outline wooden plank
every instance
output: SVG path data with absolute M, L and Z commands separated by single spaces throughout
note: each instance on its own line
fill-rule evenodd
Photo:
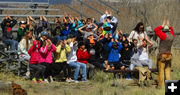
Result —
M 127 73 L 134 72 L 138 72 L 138 70 L 106 70 L 108 71 L 104 70 L 105 73 Z M 158 72 L 158 70 L 156 69 L 150 69 L 151 72 Z M 173 70 L 170 71 L 173 72 Z

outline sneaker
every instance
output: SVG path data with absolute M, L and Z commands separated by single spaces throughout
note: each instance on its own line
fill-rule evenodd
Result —
M 32 80 L 33 83 L 37 84 L 38 82 L 34 77 Z
M 38 81 L 38 83 L 44 83 L 43 79 L 40 78 Z
M 48 79 L 44 79 L 45 84 L 46 83 L 49 83 Z
M 66 82 L 70 83 L 71 81 L 72 80 L 66 79 Z
M 74 83 L 79 83 L 79 81 L 75 80 Z
M 74 82 L 76 81 L 71 79 L 70 82 Z

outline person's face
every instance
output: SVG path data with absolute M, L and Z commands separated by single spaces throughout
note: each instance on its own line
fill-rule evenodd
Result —
M 85 45 L 82 45 L 81 48 L 83 51 L 85 49 Z
M 63 43 L 62 42 L 61 48 L 64 49 L 65 48 L 65 44 Z
M 11 24 L 8 22 L 5 24 L 8 26 Z
M 146 47 L 147 46 L 147 42 L 145 41 L 143 41 L 143 47 Z
M 113 44 L 113 48 L 116 49 L 117 49 L 118 46 L 115 44 Z
M 29 21 L 29 25 L 32 25 L 32 21 Z
M 136 47 L 138 42 L 136 39 L 134 42 L 134 46 Z
M 27 34 L 28 39 L 29 38 L 32 38 L 32 32 L 31 32 Z
M 124 44 L 124 47 L 128 47 L 128 44 Z
M 21 27 L 25 28 L 26 26 L 26 24 L 21 24 Z
M 91 32 L 91 28 L 87 28 L 87 32 Z
M 42 38 L 45 40 L 47 40 L 47 36 L 43 35 Z
M 140 31 L 143 31 L 144 26 L 142 24 L 139 28 Z
M 90 43 L 89 46 L 92 47 L 94 46 L 94 43 Z

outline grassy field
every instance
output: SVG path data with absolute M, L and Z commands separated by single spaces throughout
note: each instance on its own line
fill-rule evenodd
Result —
M 83 83 L 81 82 L 77 84 L 73 83 L 59 82 L 55 82 L 48 84 L 33 84 L 30 80 L 26 80 L 16 76 L 12 74 L 8 74 L 0 73 L 0 80 L 7 81 L 13 81 L 18 84 L 20 84 L 23 88 L 27 90 L 28 94 L 29 95 L 164 95 L 165 91 L 162 89 L 156 89 L 155 85 L 154 85 L 150 87 L 145 87 L 141 88 L 136 85 L 134 85 L 135 81 L 131 80 L 119 79 L 117 80 L 118 84 L 118 86 L 116 87 L 111 86 L 113 82 L 112 77 L 114 76 L 111 74 L 107 74 L 100 71 L 98 71 L 92 80 L 90 80 L 87 82 Z M 173 70 L 172 75 L 172 79 L 175 80 L 179 80 L 180 78 L 180 61 L 178 56 L 180 56 L 180 50 L 173 50 L 173 54 L 174 56 L 172 64 L 172 68 Z M 0 91 L 0 95 L 9 95 L 6 93 L 1 93 Z M 156 77 L 158 76 L 154 75 L 154 79 L 158 79 Z M 151 57 L 154 58 L 154 56 Z

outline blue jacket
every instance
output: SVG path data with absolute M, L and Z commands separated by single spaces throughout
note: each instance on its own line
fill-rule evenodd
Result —
M 123 47 L 122 44 L 118 43 L 116 44 L 118 44 L 118 48 L 116 49 L 114 49 L 112 48 L 113 42 L 110 42 L 108 46 L 110 51 L 108 58 L 108 62 L 119 62 L 120 56 L 120 51 Z
M 69 35 L 69 34 L 71 30 L 70 28 L 72 24 L 70 23 L 68 23 L 67 27 L 66 25 L 64 30 L 63 28 L 62 35 L 65 36 Z

